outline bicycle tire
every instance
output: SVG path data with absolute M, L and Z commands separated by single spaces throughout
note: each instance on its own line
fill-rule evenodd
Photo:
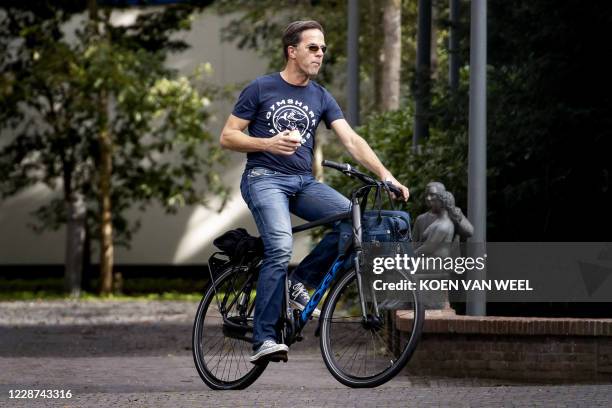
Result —
M 398 346 L 399 334 L 392 325 L 392 318 L 387 318 L 385 329 L 390 337 L 394 335 L 394 339 L 385 339 L 378 333 L 373 333 L 373 329 L 369 329 L 362 325 L 361 309 L 356 291 L 357 281 L 354 269 L 346 272 L 331 289 L 321 314 L 321 332 L 320 343 L 323 359 L 329 371 L 340 383 L 353 388 L 369 388 L 379 386 L 390 380 L 405 367 L 415 350 L 421 335 L 425 315 L 423 306 L 416 291 L 409 292 L 412 303 L 412 311 L 407 312 L 404 316 L 412 316 L 412 321 L 408 323 L 408 328 L 404 323 L 404 329 L 410 334 L 404 335 L 408 341 L 402 346 Z M 350 345 L 343 348 L 340 345 L 353 341 L 359 341 L 360 335 L 369 331 L 373 341 L 380 337 L 379 343 L 383 343 L 387 353 L 392 356 L 390 364 L 384 368 L 386 356 L 381 356 L 383 369 L 379 372 L 367 373 L 368 346 L 366 341 L 365 350 L 365 360 L 359 362 L 357 373 L 352 372 L 354 360 L 349 370 L 340 363 L 349 349 L 356 356 L 361 349 L 361 345 L 356 346 L 354 352 Z M 340 307 L 351 311 L 349 316 L 341 312 L 334 318 L 334 312 Z M 358 373 L 362 363 L 364 368 L 363 376 Z M 372 348 L 375 359 L 377 347 L 375 343 Z M 355 323 L 352 327 L 346 323 Z M 400 307 L 407 307 L 407 302 Z M 389 347 L 388 342 L 395 343 Z M 338 339 L 331 339 L 335 335 Z M 346 292 L 352 288 L 352 292 Z
M 236 361 L 236 350 L 234 344 L 237 339 L 227 336 L 223 330 L 222 316 L 217 316 L 219 307 L 214 305 L 210 307 L 213 301 L 219 300 L 219 295 L 215 296 L 215 289 L 211 281 L 206 288 L 197 310 L 192 333 L 192 353 L 197 371 L 204 383 L 214 390 L 237 390 L 246 388 L 254 382 L 263 372 L 267 366 L 267 362 L 257 365 L 251 364 L 244 355 L 235 362 L 235 367 L 244 368 L 244 374 L 237 375 L 232 380 L 229 375 L 225 378 L 220 378 L 224 375 L 229 362 L 228 375 L 232 368 L 232 358 Z M 224 290 L 224 284 L 228 282 L 233 278 L 237 278 L 242 274 L 245 279 L 249 277 L 250 271 L 245 271 L 236 266 L 231 266 L 221 271 L 215 282 L 218 293 Z M 223 337 L 221 351 L 218 356 L 216 371 L 212 368 L 212 363 L 208 364 L 206 358 L 205 346 L 209 346 L 214 341 L 222 341 L 213 337 L 219 337 L 219 333 Z M 247 346 L 246 350 L 249 356 L 251 352 L 251 343 L 244 340 L 239 340 Z M 221 376 L 217 372 L 223 358 L 226 359 Z M 239 352 L 244 352 L 244 346 L 240 346 Z M 224 349 L 228 352 L 226 356 L 222 355 Z M 207 315 L 210 323 L 207 328 Z M 232 345 L 226 348 L 227 343 Z M 205 341 L 208 336 L 209 342 Z

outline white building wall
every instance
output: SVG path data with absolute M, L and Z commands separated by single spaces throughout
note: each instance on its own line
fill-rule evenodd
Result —
M 250 212 L 243 201 L 239 191 L 239 181 L 246 159 L 245 154 L 230 153 L 230 164 L 222 171 L 224 180 L 232 189 L 231 198 L 222 213 L 215 212 L 215 200 L 211 200 L 212 210 L 201 207 L 187 207 L 173 215 L 167 215 L 157 206 L 152 207 L 144 213 L 134 212 L 134 216 L 141 216 L 142 227 L 134 237 L 131 249 L 116 248 L 115 262 L 119 264 L 182 264 L 205 263 L 213 251 L 212 240 L 225 231 L 240 226 L 245 227 L 251 234 L 258 235 Z M 38 235 L 26 225 L 34 221 L 30 213 L 46 202 L 52 193 L 43 184 L 31 188 L 16 196 L 0 202 L 0 264 L 62 264 L 64 259 L 65 237 L 63 229 Z M 212 80 L 218 84 L 228 84 L 248 81 L 266 72 L 267 62 L 258 58 L 253 51 L 239 50 L 232 44 L 221 42 L 220 35 L 222 27 L 229 21 L 229 17 L 219 17 L 211 13 L 205 13 L 197 17 L 190 32 L 181 34 L 186 41 L 191 44 L 191 48 L 182 54 L 173 56 L 169 64 L 187 75 L 201 62 L 210 62 L 214 71 Z M 213 101 L 214 119 L 209 123 L 214 135 L 219 135 L 225 120 L 231 111 L 234 100 L 221 103 Z M 311 244 L 306 232 L 296 236 L 293 262 L 297 262 L 305 256 Z M 114 16 L 117 21 L 130 18 L 130 11 Z

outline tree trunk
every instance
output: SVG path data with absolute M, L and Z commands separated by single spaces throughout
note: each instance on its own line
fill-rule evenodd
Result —
M 418 0 L 417 29 L 417 50 L 416 73 L 415 102 L 414 128 L 413 135 L 413 149 L 418 152 L 418 144 L 429 136 L 429 119 L 430 97 L 430 86 L 431 42 L 431 24 L 432 0 Z
M 101 279 L 100 290 L 100 294 L 111 294 L 113 286 L 112 284 L 113 276 L 113 264 L 114 258 L 113 254 L 111 196 L 110 190 L 112 169 L 112 140 L 109 127 L 107 114 L 108 96 L 103 91 L 100 98 L 100 109 L 104 110 L 105 121 L 99 135 L 100 155 L 99 181 L 100 219 L 100 275 Z
M 401 58 L 401 0 L 385 0 L 383 15 L 384 39 L 383 51 L 384 59 L 382 81 L 382 109 L 385 111 L 399 109 L 400 88 Z
M 458 34 L 459 18 L 459 0 L 450 0 L 450 22 L 449 45 L 449 85 L 452 92 L 457 92 L 459 81 L 459 69 L 460 65 L 459 58 L 459 38 Z
M 368 52 L 372 68 L 373 88 L 373 105 L 371 110 L 376 111 L 380 111 L 382 108 L 383 93 L 382 92 L 382 82 L 384 59 L 384 50 L 381 48 L 379 43 L 372 41 Z M 371 38 L 384 38 L 381 4 L 375 0 L 368 2 L 370 17 L 371 15 L 372 22 L 367 29 Z
M 93 284 L 93 275 L 91 261 L 91 235 L 89 225 L 87 221 L 87 212 L 85 218 L 85 235 L 83 257 L 82 267 L 83 273 L 83 282 L 82 286 L 83 290 L 91 292 L 96 290 L 96 288 Z
M 81 295 L 82 281 L 83 271 L 82 267 L 85 233 L 85 225 L 86 207 L 82 193 L 75 189 L 73 181 L 74 167 L 74 157 L 64 150 L 61 154 L 65 215 L 66 213 L 66 227 L 64 273 L 64 290 L 70 297 L 77 298 Z M 62 134 L 65 130 L 56 127 L 56 134 Z M 57 119 L 54 114 L 54 119 Z
M 83 258 L 85 238 L 86 208 L 82 194 L 78 193 L 71 193 L 66 202 L 67 223 L 66 230 L 65 269 L 65 289 L 71 297 L 79 297 L 81 293 Z
M 431 40 L 431 52 L 430 50 L 431 58 L 430 68 L 431 70 L 431 78 L 437 79 L 438 75 L 438 65 L 437 42 L 437 36 L 438 38 L 436 19 L 437 21 L 437 9 L 434 2 L 432 5 L 432 9 Z
M 349 124 L 353 127 L 360 125 L 360 87 L 359 74 L 360 70 L 359 55 L 359 37 L 360 23 L 359 0 L 348 0 L 348 6 L 347 49 L 347 105 L 346 118 Z
M 98 138 L 100 153 L 99 176 L 100 242 L 100 294 L 111 294 L 113 287 L 113 240 L 111 194 L 112 156 L 112 136 L 110 128 L 110 114 L 109 95 L 107 90 L 102 88 L 97 96 L 98 107 L 100 118 L 100 127 Z M 92 37 L 98 41 L 110 41 L 108 33 L 100 32 L 97 4 L 96 0 L 88 0 L 88 7 Z

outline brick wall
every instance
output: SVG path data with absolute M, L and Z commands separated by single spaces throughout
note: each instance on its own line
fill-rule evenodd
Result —
M 612 382 L 612 319 L 571 319 L 449 316 L 427 316 L 421 342 L 406 369 L 408 373 L 469 377 L 479 377 L 541 382 L 578 382 L 585 381 Z M 398 322 L 400 330 L 406 326 Z

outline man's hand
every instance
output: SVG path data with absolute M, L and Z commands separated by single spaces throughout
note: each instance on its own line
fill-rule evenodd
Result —
M 301 145 L 301 137 L 298 131 L 293 131 L 285 130 L 270 138 L 266 140 L 267 143 L 265 151 L 275 154 L 284 155 L 288 156 L 294 154 Z
M 391 182 L 394 186 L 398 188 L 402 191 L 402 195 L 401 199 L 406 202 L 409 198 L 409 189 L 405 186 L 398 182 L 391 174 L 387 172 L 381 175 L 381 180 Z M 394 195 L 392 192 L 392 196 L 397 199 L 400 199 Z

